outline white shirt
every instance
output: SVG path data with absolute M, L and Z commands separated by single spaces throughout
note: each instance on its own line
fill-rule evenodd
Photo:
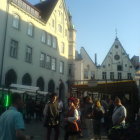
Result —
M 112 117 L 113 124 L 117 124 L 120 119 L 124 117 L 126 118 L 127 112 L 125 107 L 121 105 L 122 106 L 117 107 L 119 106 L 115 107 Z M 125 118 L 124 120 L 120 123 L 125 123 Z
M 79 114 L 77 109 L 75 109 L 74 112 L 74 116 L 72 117 L 68 117 L 68 121 L 70 122 L 77 121 L 79 118 Z

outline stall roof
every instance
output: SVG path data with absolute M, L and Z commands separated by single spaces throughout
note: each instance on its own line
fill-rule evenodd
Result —
M 37 92 L 35 91 L 39 90 L 39 87 L 29 86 L 17 84 L 11 84 L 10 86 L 11 88 L 15 88 L 20 90 L 32 92 Z

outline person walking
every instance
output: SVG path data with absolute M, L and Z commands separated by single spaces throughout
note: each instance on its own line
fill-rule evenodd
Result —
M 55 93 L 51 94 L 50 101 L 50 102 L 46 104 L 43 112 L 45 118 L 44 123 L 44 125 L 47 129 L 47 133 L 46 140 L 50 140 L 51 139 L 52 129 L 54 129 L 54 134 L 55 132 L 54 136 L 54 140 L 58 140 L 59 138 L 59 112 L 57 98 L 57 96 Z
M 22 99 L 20 95 L 16 93 L 13 93 L 11 96 L 11 98 L 12 106 L 0 116 L 0 140 L 18 140 L 16 139 L 21 140 L 30 140 L 31 138 L 30 136 L 26 136 L 23 132 L 24 128 L 25 129 L 23 117 L 22 114 L 17 110 L 22 110 L 23 108 L 23 103 Z
M 125 125 L 125 121 L 127 114 L 126 108 L 122 105 L 121 100 L 120 98 L 116 97 L 114 102 L 115 106 L 112 117 L 113 126 L 120 125 L 124 126 Z

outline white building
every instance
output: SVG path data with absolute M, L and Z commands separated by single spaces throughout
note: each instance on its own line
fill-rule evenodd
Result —
M 75 80 L 91 80 L 96 79 L 97 74 L 97 70 L 96 66 L 86 51 L 83 47 L 80 49 L 80 53 L 79 54 L 77 53 L 75 62 L 74 63 L 74 74 Z
M 103 62 L 99 68 L 98 69 L 98 78 L 96 79 L 109 80 L 116 80 L 129 79 L 133 79 L 135 75 L 135 70 L 133 65 L 130 60 L 128 55 L 124 49 L 118 38 L 116 36 L 116 38 L 111 48 L 105 58 Z
M 52 92 L 59 92 L 60 96 L 64 98 L 65 94 L 64 94 L 67 90 L 67 86 L 66 82 L 68 79 L 68 71 L 69 61 L 75 59 L 75 29 L 73 28 L 71 16 L 67 10 L 66 5 L 64 0 L 59 0 L 41 1 L 38 5 L 34 6 L 25 0 L 11 0 L 9 1 L 5 0 L 1 0 L 0 9 L 0 46 L 0 86 L 4 84 L 7 88 L 11 83 L 16 83 L 18 84 L 36 86 L 40 87 L 40 90 Z

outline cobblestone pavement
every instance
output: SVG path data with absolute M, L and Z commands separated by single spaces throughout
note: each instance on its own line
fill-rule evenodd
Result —
M 29 124 L 24 125 L 26 126 L 25 134 L 34 136 L 34 140 L 45 140 L 45 127 L 43 127 L 43 122 L 37 121 L 33 121 Z M 64 128 L 60 129 L 60 139 L 58 140 L 64 140 L 64 129 L 62 129 Z M 93 137 L 88 138 L 84 137 L 78 139 L 81 140 L 94 140 Z M 102 135 L 101 138 L 101 140 L 108 140 L 106 136 L 104 135 Z

